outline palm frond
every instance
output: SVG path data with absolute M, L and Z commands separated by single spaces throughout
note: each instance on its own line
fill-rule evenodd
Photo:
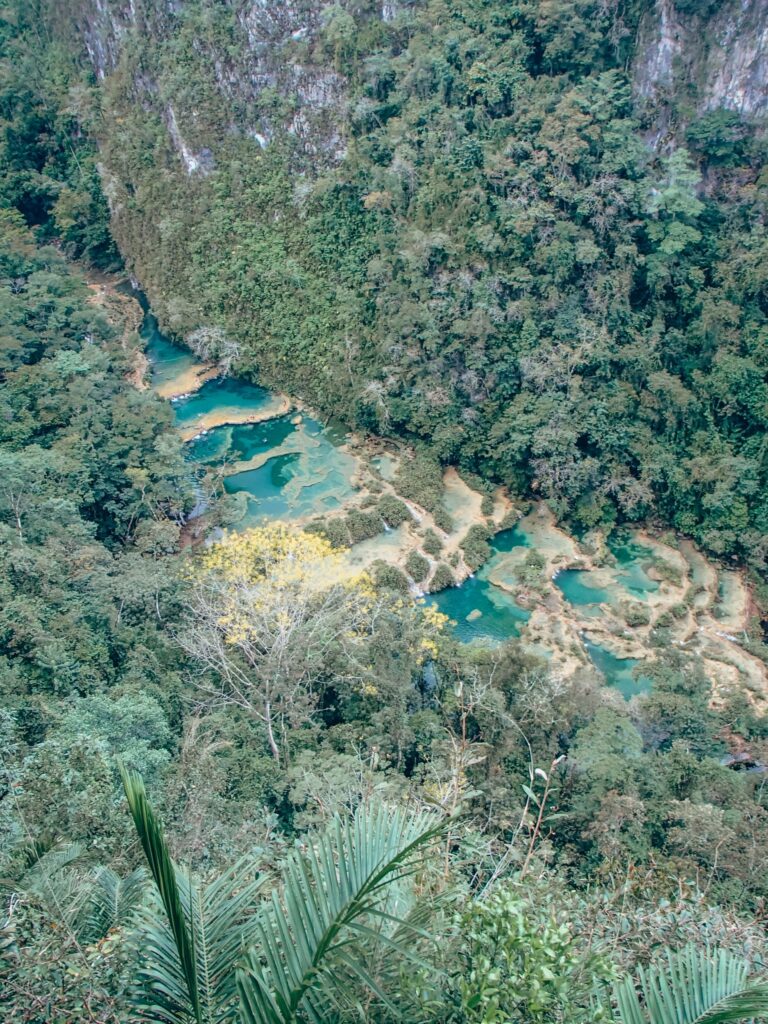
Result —
M 169 976 L 170 983 L 163 993 L 169 999 L 178 1020 L 183 1020 L 185 1015 L 199 1024 L 203 1024 L 193 935 L 182 905 L 175 867 L 170 856 L 162 829 L 147 798 L 143 781 L 137 772 L 120 767 L 124 790 L 132 817 L 166 915 L 177 957 L 172 959 L 180 968 L 184 989 L 177 984 L 178 979 L 175 973 Z M 165 979 L 161 975 L 156 979 L 159 990 L 163 991 Z
M 84 847 L 78 843 L 60 843 L 40 852 L 39 856 L 32 857 L 29 855 L 29 865 L 24 874 L 24 878 L 27 882 L 53 876 L 63 870 L 78 864 L 84 856 Z
M 424 937 L 421 916 L 411 924 L 388 911 L 386 904 L 391 887 L 415 873 L 424 849 L 445 831 L 445 822 L 425 813 L 414 815 L 380 806 L 360 808 L 352 820 L 336 819 L 329 830 L 304 852 L 291 855 L 283 871 L 281 898 L 276 891 L 257 916 L 256 941 L 237 977 L 242 1024 L 290 1024 L 301 1016 L 317 1024 L 333 1019 L 334 977 L 338 971 L 354 978 L 386 1005 L 395 1009 L 357 952 L 360 943 L 380 942 L 399 958 L 416 960 L 414 936 Z
M 189 992 L 188 977 L 162 891 L 158 884 L 156 898 L 140 912 L 134 940 L 141 953 L 142 963 L 135 999 L 138 1008 L 148 1019 L 180 1023 L 191 1019 L 206 1024 L 216 1024 L 231 1019 L 236 992 L 235 965 L 246 945 L 253 940 L 255 899 L 264 879 L 257 876 L 252 860 L 243 859 L 210 884 L 204 885 L 174 866 L 179 913 L 188 935 L 193 957 L 192 964 L 198 996 L 199 1016 L 195 1016 Z
M 92 942 L 107 935 L 110 930 L 127 925 L 135 915 L 145 898 L 147 890 L 147 874 L 142 868 L 138 868 L 123 878 L 109 867 L 99 866 L 92 874 L 89 894 L 79 922 L 79 930 Z
M 86 870 L 80 865 L 84 855 L 84 848 L 79 843 L 61 843 L 50 847 L 41 844 L 28 847 L 27 861 L 30 865 L 19 879 L 12 883 L 3 883 L 3 887 L 13 891 L 19 891 L 39 902 L 53 919 L 65 924 L 69 928 L 76 929 L 77 920 L 88 897 L 90 885 Z M 38 855 L 33 856 L 33 849 Z
M 768 978 L 751 976 L 750 964 L 726 950 L 713 951 L 690 946 L 678 952 L 667 951 L 666 962 L 639 969 L 637 979 L 628 976 L 615 986 L 614 995 L 621 1024 L 730 1024 L 768 1017 Z

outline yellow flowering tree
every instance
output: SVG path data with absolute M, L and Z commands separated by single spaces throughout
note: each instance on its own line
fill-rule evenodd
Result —
M 271 752 L 279 762 L 287 752 L 289 732 L 310 720 L 316 701 L 316 680 L 330 662 L 338 660 L 348 651 L 348 664 L 353 665 L 352 649 L 370 629 L 376 598 L 367 574 L 351 574 L 341 553 L 322 538 L 277 522 L 241 533 L 227 534 L 198 558 L 192 571 L 192 589 L 187 626 L 181 644 L 204 670 L 197 683 L 206 704 L 236 704 L 263 723 Z

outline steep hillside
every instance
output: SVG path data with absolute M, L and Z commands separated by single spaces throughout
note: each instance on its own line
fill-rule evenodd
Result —
M 768 420 L 764 297 L 765 213 L 764 143 L 753 122 L 764 111 L 760 3 L 719 6 L 574 3 L 429 2 L 414 4 L 102 3 L 51 3 L 47 22 L 79 48 L 99 83 L 81 96 L 99 143 L 103 180 L 120 249 L 169 329 L 187 337 L 202 324 L 220 327 L 240 354 L 238 367 L 371 431 L 423 441 L 437 458 L 549 498 L 559 513 L 584 526 L 656 515 L 718 551 L 764 563 L 766 526 L 764 433 Z

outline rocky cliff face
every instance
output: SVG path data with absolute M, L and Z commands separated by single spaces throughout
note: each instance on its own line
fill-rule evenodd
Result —
M 692 0 L 657 0 L 641 21 L 633 70 L 635 91 L 641 103 L 652 108 L 663 122 L 666 109 L 671 101 L 689 116 L 720 108 L 732 110 L 748 118 L 760 118 L 768 114 L 768 0 L 715 0 L 711 2 Z
M 222 5 L 220 18 L 212 6 L 206 32 L 197 27 L 188 42 L 197 80 L 207 79 L 221 102 L 221 113 L 227 112 L 226 132 L 247 134 L 264 149 L 278 130 L 288 130 L 311 161 L 333 165 L 344 156 L 345 82 L 327 59 L 317 60 L 318 43 L 323 30 L 325 5 L 311 0 L 251 0 L 245 3 L 235 1 Z M 162 55 L 168 41 L 183 38 L 189 5 L 182 0 L 80 0 L 74 18 L 76 31 L 100 80 L 123 68 L 132 81 L 134 100 L 162 116 L 170 142 L 189 175 L 209 172 L 214 166 L 209 133 L 196 131 L 207 120 L 194 103 L 185 102 L 184 90 L 161 79 L 171 65 Z
M 189 175 L 206 174 L 215 166 L 215 142 L 209 127 L 214 122 L 227 132 L 246 135 L 265 149 L 279 132 L 287 130 L 308 163 L 322 167 L 340 163 L 346 151 L 347 83 L 334 67 L 334 46 L 343 45 L 344 31 L 355 31 L 364 6 L 366 16 L 392 22 L 404 5 L 386 0 L 366 5 L 347 0 L 331 6 L 318 0 L 231 0 L 207 8 L 208 21 L 201 32 L 199 18 L 187 46 L 199 81 L 201 65 L 219 102 L 219 109 L 206 117 L 176 80 L 171 88 L 162 75 L 178 58 L 168 59 L 167 44 L 183 36 L 192 5 L 182 0 L 78 0 L 73 5 L 77 33 L 100 80 L 123 67 L 133 82 L 134 101 L 156 112 L 164 124 L 168 142 Z M 730 109 L 752 120 L 768 114 L 768 0 L 649 0 L 635 38 L 632 74 L 638 108 L 645 114 L 652 137 L 658 140 L 701 113 L 718 108 Z

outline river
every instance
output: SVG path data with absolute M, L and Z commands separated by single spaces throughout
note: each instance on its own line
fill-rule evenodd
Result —
M 599 564 L 585 556 L 585 547 L 561 531 L 541 506 L 511 528 L 498 531 L 492 542 L 492 556 L 479 571 L 460 584 L 427 597 L 452 619 L 459 640 L 496 643 L 521 635 L 527 647 L 543 656 L 564 675 L 591 666 L 627 698 L 647 690 L 651 683 L 638 666 L 653 655 L 649 645 L 650 624 L 671 619 L 676 643 L 687 643 L 702 628 L 683 604 L 689 590 L 702 575 L 702 566 L 685 560 L 678 550 L 628 532 L 611 539 Z M 224 490 L 235 497 L 238 529 L 271 519 L 301 522 L 361 504 L 361 459 L 351 452 L 344 430 L 328 426 L 264 388 L 236 378 L 211 378 L 211 369 L 163 336 L 150 312 L 145 310 L 142 332 L 151 369 L 151 386 L 173 404 L 176 424 L 188 443 L 188 459 L 197 465 L 225 467 Z M 363 567 L 377 557 L 404 565 L 403 551 L 421 543 L 417 522 L 352 546 L 350 559 Z M 541 552 L 545 564 L 534 600 L 521 601 L 522 566 L 531 551 Z M 377 475 L 381 485 L 390 488 L 396 457 L 384 454 L 368 460 L 366 471 Z M 462 483 L 463 491 L 454 486 L 451 514 L 461 520 L 462 504 L 480 498 Z M 717 582 L 717 593 L 740 586 L 736 572 Z M 699 584 L 697 615 L 708 614 L 714 610 L 715 593 L 701 605 Z M 724 618 L 743 620 L 736 593 Z M 653 569 L 661 560 L 668 569 L 664 580 Z M 710 641 L 723 632 L 712 627 Z M 637 622 L 628 626 L 631 611 Z

